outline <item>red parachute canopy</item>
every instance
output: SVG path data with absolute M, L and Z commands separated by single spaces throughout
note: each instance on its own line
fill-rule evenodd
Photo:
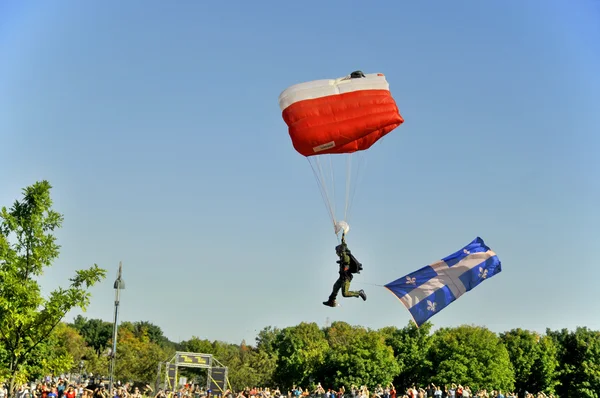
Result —
M 282 116 L 289 129 L 289 133 L 294 147 L 300 154 L 307 157 L 315 155 L 349 153 L 368 149 L 376 142 L 404 122 L 396 104 L 389 90 L 389 85 L 384 75 L 380 73 L 366 75 L 358 71 L 344 78 L 319 80 L 302 83 L 291 86 L 282 92 L 279 97 L 279 104 L 282 111 Z

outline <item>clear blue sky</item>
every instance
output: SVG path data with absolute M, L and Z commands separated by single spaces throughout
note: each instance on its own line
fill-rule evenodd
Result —
M 99 2 L 56 1 L 44 3 L 4 1 L 0 4 L 0 205 L 11 205 L 25 186 L 43 178 L 52 182 L 56 209 L 65 214 L 64 228 L 60 232 L 61 258 L 42 280 L 46 290 L 66 282 L 75 270 L 96 263 L 110 271 L 105 283 L 93 289 L 93 301 L 85 316 L 112 320 L 113 283 L 119 262 L 123 261 L 126 286 L 122 299 L 121 319 L 154 321 L 170 339 L 204 338 L 253 343 L 257 332 L 268 324 L 282 327 L 309 320 L 324 326 L 327 318 L 377 328 L 389 325 L 406 326 L 410 313 L 385 289 L 365 283 L 384 284 L 457 250 L 480 235 L 503 260 L 503 272 L 466 295 L 431 319 L 436 327 L 478 323 L 499 332 L 520 326 L 540 331 L 582 325 L 600 329 L 597 250 L 600 240 L 600 133 L 600 2 L 588 0 L 472 1 L 425 3 L 413 1 L 314 1 L 294 2 L 110 0 Z M 293 149 L 276 100 L 283 89 L 298 82 L 342 76 L 354 70 L 385 73 L 406 122 L 367 155 L 367 166 L 354 203 L 348 244 L 366 268 L 352 283 L 368 292 L 368 301 L 344 300 L 337 310 L 322 306 L 338 273 L 334 248 L 337 242 L 308 162 Z

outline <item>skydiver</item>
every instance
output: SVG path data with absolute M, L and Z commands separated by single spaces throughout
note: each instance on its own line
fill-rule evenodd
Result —
M 323 302 L 324 305 L 332 307 L 337 307 L 336 298 L 339 291 L 342 288 L 342 297 L 360 297 L 366 302 L 366 294 L 362 289 L 358 291 L 349 291 L 350 285 L 353 278 L 353 273 L 360 273 L 362 266 L 351 253 L 345 241 L 345 232 L 342 235 L 342 243 L 335 248 L 339 260 L 335 262 L 339 264 L 339 277 L 334 284 L 332 292 L 327 301 Z

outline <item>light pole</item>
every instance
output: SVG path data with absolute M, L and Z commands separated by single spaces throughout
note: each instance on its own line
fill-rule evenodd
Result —
M 110 362 L 109 390 L 109 394 L 112 394 L 113 385 L 114 381 L 114 375 L 116 358 L 117 340 L 118 316 L 119 303 L 120 299 L 120 290 L 125 289 L 125 284 L 122 278 L 122 264 L 120 261 L 119 268 L 117 278 L 114 283 L 115 295 L 114 321 L 113 326 L 113 341 Z

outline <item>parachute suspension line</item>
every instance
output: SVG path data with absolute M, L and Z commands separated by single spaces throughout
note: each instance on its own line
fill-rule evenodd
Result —
M 353 205 L 354 199 L 356 195 L 357 188 L 360 184 L 362 179 L 362 173 L 363 171 L 366 167 L 367 158 L 367 154 L 365 153 L 360 153 L 358 154 L 359 160 L 357 163 L 356 181 L 353 186 L 353 193 L 352 191 L 350 202 L 351 200 L 351 206 Z
M 332 198 L 331 203 L 333 220 L 334 226 L 335 228 L 336 218 L 336 204 L 335 185 L 334 172 L 334 168 L 332 160 L 332 155 L 327 155 L 327 157 L 329 161 L 330 172 L 331 176 Z
M 327 208 L 333 224 L 335 228 L 335 217 L 333 209 L 329 197 L 324 179 L 319 159 L 315 156 L 311 157 L 306 157 L 310 165 L 318 185 L 323 201 Z M 313 160 L 314 158 L 314 164 Z
M 362 152 L 356 152 L 350 155 L 352 157 L 357 157 L 357 161 L 355 162 L 356 168 L 356 172 L 354 172 L 350 163 L 350 157 L 348 158 L 347 171 L 347 190 L 346 205 L 347 211 L 346 222 L 349 221 L 354 200 L 361 175 L 361 166 L 366 162 L 366 158 Z
M 322 198 L 334 227 L 335 234 L 346 233 L 349 231 L 349 219 L 351 218 L 354 199 L 358 185 L 357 180 L 361 175 L 365 153 L 359 152 L 344 154 L 341 156 L 338 154 L 326 154 L 307 157 L 318 185 Z M 345 194 L 336 199 L 336 191 L 341 191 L 345 189 Z M 339 178 L 339 174 L 344 172 L 344 167 L 346 170 L 346 179 Z M 342 200 L 345 195 L 345 202 L 339 204 L 338 215 L 336 209 L 338 206 L 337 200 Z M 335 187 L 339 183 L 343 184 L 344 179 L 345 181 L 345 187 Z M 335 169 L 338 162 L 342 162 L 337 166 L 341 166 L 339 171 Z M 336 173 L 340 181 L 336 182 Z
M 336 222 L 336 214 L 335 185 L 333 179 L 333 166 L 331 163 L 331 155 L 324 155 L 316 157 L 316 158 L 319 169 L 319 171 L 328 202 L 327 204 L 334 226 Z M 331 181 L 328 183 L 327 179 L 328 175 L 327 170 L 327 164 L 323 156 L 326 156 L 329 160 L 329 164 Z
M 359 182 L 361 167 L 364 158 L 363 153 L 359 152 L 358 152 L 354 155 L 358 157 L 358 161 L 356 163 L 356 172 L 352 174 L 356 174 L 355 180 L 352 186 L 352 191 L 350 195 L 349 202 L 350 202 L 349 206 L 352 207 L 356 193 L 357 187 Z
M 347 221 L 350 202 L 350 188 L 351 184 L 352 166 L 352 158 L 353 154 L 350 154 L 346 159 L 346 193 L 345 200 L 344 221 L 348 222 Z

